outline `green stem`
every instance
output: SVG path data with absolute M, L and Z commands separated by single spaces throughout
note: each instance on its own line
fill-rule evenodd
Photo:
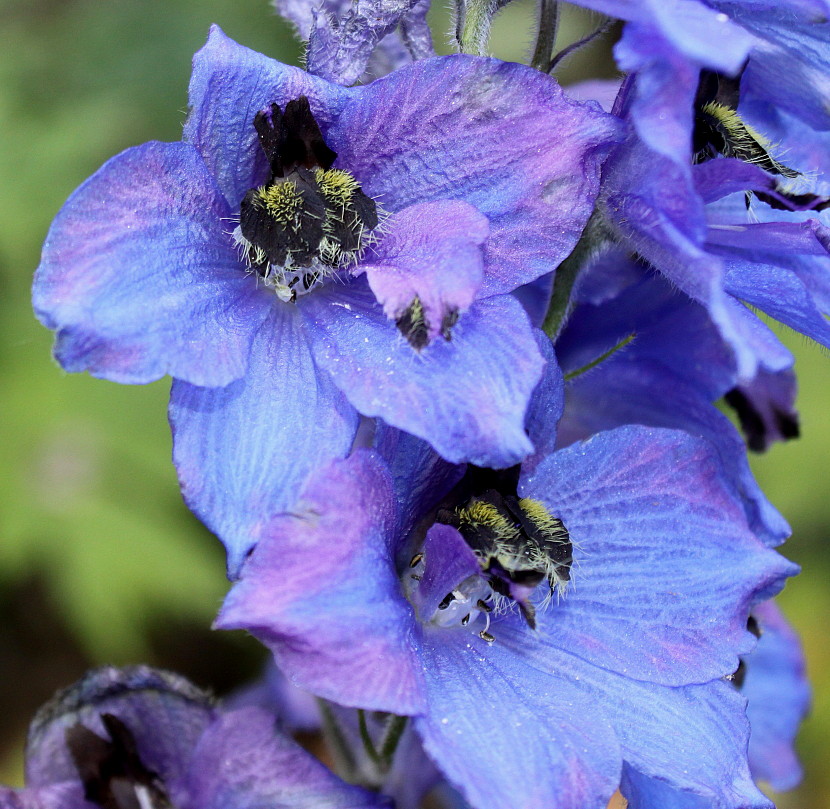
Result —
M 457 4 L 457 10 L 459 25 L 457 25 L 456 34 L 460 52 L 478 55 L 484 55 L 492 18 L 497 9 L 497 0 L 459 0 Z
M 358 709 L 359 728 L 361 739 L 363 743 L 364 750 L 369 758 L 376 766 L 380 767 L 382 762 L 381 758 L 377 751 L 369 733 L 367 724 L 365 711 L 362 709 Z
M 568 373 L 564 375 L 564 381 L 569 381 L 589 371 L 604 362 L 620 350 L 624 348 L 632 342 L 636 338 L 636 333 L 631 333 L 614 346 L 584 366 Z
M 408 716 L 391 715 L 384 731 L 384 736 L 380 748 L 380 757 L 387 769 L 390 767 L 396 750 L 406 726 L 408 720 Z
M 347 781 L 353 780 L 357 772 L 357 762 L 336 718 L 327 702 L 321 699 L 317 700 L 322 719 L 324 737 L 328 743 L 334 762 L 336 772 Z
M 579 274 L 590 258 L 609 242 L 610 237 L 600 215 L 595 210 L 589 219 L 579 240 L 571 253 L 556 270 L 551 298 L 542 328 L 552 341 L 555 341 L 564 326 L 571 309 L 571 300 L 574 287 Z
M 539 28 L 535 47 L 531 62 L 531 66 L 543 72 L 548 72 L 552 53 L 556 40 L 559 18 L 559 5 L 557 0 L 539 0 Z

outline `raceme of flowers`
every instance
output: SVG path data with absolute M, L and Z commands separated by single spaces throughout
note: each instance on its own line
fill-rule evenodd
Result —
M 109 809 L 288 807 L 441 807 L 602 809 L 618 790 L 633 809 L 770 807 L 757 782 L 792 789 L 802 775 L 792 744 L 810 699 L 798 639 L 772 600 L 797 569 L 776 551 L 790 529 L 752 476 L 746 454 L 799 436 L 794 362 L 757 310 L 830 347 L 830 225 L 825 171 L 830 25 L 823 2 L 585 2 L 608 18 L 584 43 L 623 23 L 614 53 L 625 78 L 562 91 L 552 73 L 574 47 L 556 50 L 557 3 L 543 0 L 532 66 L 482 57 L 496 4 L 458 0 L 455 31 L 460 54 L 435 57 L 426 20 L 427 2 L 275 4 L 308 41 L 306 72 L 246 49 L 215 28 L 194 60 L 183 141 L 138 145 L 111 159 L 68 199 L 48 233 L 32 291 L 36 315 L 56 334 L 55 357 L 63 368 L 133 385 L 172 376 L 170 410 L 175 462 L 185 502 L 225 544 L 232 587 L 215 623 L 218 629 L 245 629 L 271 650 L 276 666 L 262 685 L 221 705 L 176 676 L 144 667 L 96 670 L 43 708 L 29 732 L 26 788 L 0 791 L 0 809 L 91 805 Z M 299 728 L 323 736 L 334 773 L 289 739 Z

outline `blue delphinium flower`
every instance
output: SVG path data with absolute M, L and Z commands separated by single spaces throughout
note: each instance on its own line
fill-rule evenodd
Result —
M 57 332 L 55 355 L 65 368 L 128 383 L 148 382 L 170 372 L 174 379 L 171 408 L 175 458 L 187 502 L 227 544 L 232 573 L 250 548 L 250 526 L 293 501 L 296 487 L 318 463 L 349 451 L 360 411 L 429 440 L 447 459 L 507 467 L 532 450 L 523 428 L 524 412 L 543 365 L 532 328 L 511 290 L 553 270 L 574 246 L 594 202 L 601 160 L 617 134 L 613 120 L 595 108 L 570 102 L 549 78 L 519 65 L 459 56 L 424 60 L 365 87 L 342 88 L 240 47 L 216 29 L 195 59 L 184 143 L 147 143 L 116 156 L 75 192 L 52 224 L 32 294 L 38 317 Z
M 255 707 L 223 712 L 203 693 L 179 676 L 141 666 L 120 669 L 108 667 L 89 672 L 80 682 L 56 695 L 36 716 L 30 728 L 26 754 L 26 788 L 19 790 L 0 787 L 1 809 L 76 809 L 85 805 L 107 809 L 241 809 L 264 806 L 274 809 L 388 809 L 388 802 L 363 789 L 344 783 L 293 741 L 276 730 L 273 715 Z
M 830 233 L 816 212 L 792 213 L 781 208 L 798 207 L 800 200 L 787 193 L 779 184 L 782 171 L 790 172 L 773 158 L 759 140 L 753 142 L 759 151 L 748 150 L 744 160 L 703 154 L 699 165 L 692 165 L 691 143 L 687 142 L 687 163 L 685 167 L 656 153 L 633 132 L 607 163 L 598 210 L 612 240 L 651 264 L 690 297 L 705 307 L 736 355 L 740 380 L 748 383 L 760 373 L 774 374 L 790 367 L 792 358 L 770 331 L 742 302 L 746 302 L 823 344 L 830 345 L 830 331 L 823 313 L 828 311 L 827 262 Z M 623 85 L 615 110 L 626 117 L 632 113 L 630 85 Z M 770 208 L 772 221 L 757 222 L 757 210 Z M 746 209 L 747 193 L 758 195 L 764 202 L 754 202 L 749 213 Z
M 713 403 L 725 396 L 746 423 L 747 439 L 759 450 L 782 431 L 797 435 L 798 423 L 790 400 L 777 382 L 792 383 L 792 370 L 787 368 L 785 377 L 758 377 L 755 382 L 741 386 L 733 356 L 705 308 L 677 292 L 668 282 L 616 251 L 609 251 L 585 271 L 575 298 L 578 302 L 556 343 L 556 354 L 566 378 L 566 408 L 557 429 L 560 447 L 604 430 L 628 424 L 679 429 L 708 440 L 719 455 L 727 481 L 744 507 L 751 530 L 770 545 L 777 545 L 790 535 L 790 527 L 761 491 L 750 470 L 743 440 L 729 420 Z
M 705 442 L 676 431 L 624 426 L 552 454 L 534 455 L 520 475 L 451 467 L 417 440 L 383 431 L 376 443 L 390 463 L 364 449 L 313 474 L 291 509 L 261 526 L 258 544 L 219 615 L 219 628 L 247 628 L 271 648 L 279 665 L 298 685 L 337 703 L 413 716 L 416 730 L 437 766 L 478 806 L 603 808 L 620 781 L 622 764 L 727 807 L 770 806 L 753 785 L 746 761 L 747 730 L 741 695 L 721 678 L 732 673 L 755 640 L 745 627 L 751 605 L 777 591 L 794 568 L 752 535 L 715 453 Z M 558 413 L 549 405 L 530 414 L 531 434 L 555 424 Z
M 748 701 L 747 713 L 751 728 L 749 747 L 749 760 L 752 773 L 756 780 L 767 782 L 777 791 L 791 790 L 801 781 L 802 771 L 794 747 L 795 740 L 798 729 L 810 706 L 811 693 L 806 674 L 806 662 L 799 638 L 773 601 L 758 605 L 753 610 L 753 619 L 759 638 L 757 646 L 744 660 L 743 680 L 736 683 Z

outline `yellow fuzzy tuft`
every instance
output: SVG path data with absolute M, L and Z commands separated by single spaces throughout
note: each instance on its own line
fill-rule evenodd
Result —
M 326 200 L 333 204 L 337 204 L 343 207 L 347 206 L 355 193 L 360 187 L 358 183 L 350 173 L 339 169 L 331 169 L 325 170 L 317 168 L 315 172 L 315 178 L 322 194 Z
M 462 522 L 474 527 L 482 526 L 490 529 L 495 533 L 498 540 L 502 542 L 517 540 L 520 536 L 520 529 L 508 519 L 492 504 L 482 501 L 475 501 L 466 507 L 459 509 L 457 513 L 459 518 Z
M 284 225 L 292 224 L 296 219 L 303 203 L 302 194 L 298 191 L 295 181 L 285 181 L 273 185 L 260 187 L 256 190 L 255 203 L 261 207 L 265 208 L 275 221 Z

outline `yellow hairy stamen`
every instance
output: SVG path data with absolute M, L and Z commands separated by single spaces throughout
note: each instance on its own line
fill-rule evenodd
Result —
M 295 221 L 297 215 L 302 205 L 302 194 L 298 191 L 295 181 L 286 181 L 268 186 L 259 187 L 256 191 L 255 202 L 266 209 L 275 220 L 281 224 L 288 225 Z
M 703 112 L 712 116 L 720 122 L 737 142 L 745 142 L 750 139 L 754 141 L 767 151 L 771 146 L 771 142 L 764 136 L 742 120 L 737 111 L 725 105 L 714 102 L 710 102 L 703 106 Z
M 520 534 L 519 528 L 498 511 L 494 505 L 484 501 L 476 501 L 464 508 L 459 509 L 457 513 L 460 520 L 474 527 L 480 526 L 489 528 L 497 534 L 498 539 L 503 542 L 519 538 Z
M 343 170 L 333 168 L 326 170 L 318 168 L 315 172 L 315 178 L 322 194 L 329 201 L 344 207 L 350 202 L 355 192 L 360 187 L 358 183 L 350 173 Z
M 529 498 L 523 498 L 519 500 L 519 505 L 522 510 L 539 529 L 549 534 L 556 534 L 562 530 L 560 521 L 552 515 L 540 501 Z

